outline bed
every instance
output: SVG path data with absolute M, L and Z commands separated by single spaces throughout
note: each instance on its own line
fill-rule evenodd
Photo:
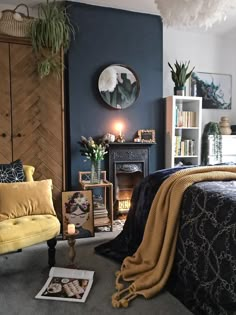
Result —
M 193 184 L 184 192 L 180 209 L 180 222 L 174 264 L 166 288 L 195 314 L 233 314 L 236 308 L 236 188 L 236 180 L 226 181 L 206 181 Z M 143 238 L 144 230 L 152 202 L 162 183 L 173 174 L 184 168 L 180 167 L 175 168 L 158 171 L 146 177 L 134 190 L 132 197 L 131 206 L 122 232 L 113 240 L 96 247 L 95 251 L 121 263 L 125 257 L 134 255 Z

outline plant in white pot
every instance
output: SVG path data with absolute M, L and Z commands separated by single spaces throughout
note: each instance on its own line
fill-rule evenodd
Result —
M 173 68 L 169 62 L 168 63 L 168 64 L 171 69 L 171 73 L 173 82 L 175 83 L 174 92 L 175 95 L 185 95 L 185 91 L 186 89 L 185 85 L 187 80 L 188 80 L 192 73 L 195 67 L 194 67 L 188 72 L 190 61 L 186 62 L 180 62 L 176 61 L 174 65 L 174 67 Z M 175 66 L 175 70 L 174 68 Z

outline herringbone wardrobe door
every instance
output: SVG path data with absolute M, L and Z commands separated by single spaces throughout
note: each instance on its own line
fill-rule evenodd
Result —
M 12 154 L 11 131 L 11 109 L 10 88 L 10 84 L 9 61 L 9 43 L 0 43 L 0 163 L 8 163 L 12 161 Z
M 36 180 L 50 178 L 53 180 L 53 189 L 54 203 L 59 219 L 61 219 L 61 193 L 63 189 L 63 166 L 64 160 L 63 156 L 64 152 L 63 115 L 63 104 L 62 81 L 51 74 L 48 78 L 40 79 L 36 71 L 36 62 L 30 45 L 10 44 L 11 75 L 12 107 L 13 153 L 13 159 L 21 159 L 26 164 L 34 165 L 36 170 L 34 177 Z

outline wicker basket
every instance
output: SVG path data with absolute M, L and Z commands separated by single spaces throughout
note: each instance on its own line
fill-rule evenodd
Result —
M 0 33 L 12 36 L 21 37 L 29 37 L 30 26 L 34 18 L 29 16 L 29 10 L 27 5 L 23 4 L 18 4 L 14 10 L 6 10 L 2 11 L 2 14 L 0 20 Z M 24 13 L 17 12 L 17 10 L 20 6 L 24 6 L 25 7 L 27 11 L 27 15 L 23 14 Z

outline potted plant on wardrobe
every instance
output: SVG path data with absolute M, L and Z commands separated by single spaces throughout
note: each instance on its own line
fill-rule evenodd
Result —
M 56 2 L 55 0 L 52 1 L 46 0 L 46 3 L 40 3 L 38 6 L 38 18 L 34 20 L 31 26 L 30 36 L 31 38 L 33 49 L 36 55 L 38 66 L 38 72 L 41 78 L 48 76 L 52 72 L 56 72 L 59 77 L 63 70 L 64 64 L 61 60 L 60 55 L 62 49 L 65 53 L 68 49 L 70 44 L 71 38 L 75 36 L 75 27 L 71 24 L 66 8 L 63 3 Z
M 185 85 L 187 80 L 188 80 L 192 73 L 195 67 L 194 67 L 188 72 L 190 61 L 186 62 L 180 62 L 176 61 L 174 65 L 174 67 L 168 62 L 169 67 L 171 68 L 171 73 L 173 82 L 175 83 L 174 92 L 175 95 L 180 95 L 184 96 L 186 93 L 186 89 Z

